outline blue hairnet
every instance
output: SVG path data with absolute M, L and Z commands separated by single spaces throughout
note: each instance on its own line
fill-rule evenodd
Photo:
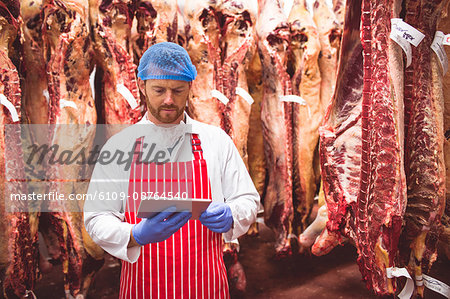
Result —
M 147 49 L 141 58 L 139 63 L 137 76 L 142 80 L 155 79 L 168 79 L 186 81 L 192 81 L 196 78 L 197 74 L 196 68 L 192 63 L 186 50 L 177 44 L 169 42 L 162 42 L 152 46 Z

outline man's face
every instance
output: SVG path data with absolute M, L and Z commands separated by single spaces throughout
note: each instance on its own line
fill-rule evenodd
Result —
M 143 81 L 139 79 L 139 85 L 146 98 L 146 102 L 149 113 L 148 116 L 149 120 L 156 124 L 175 124 L 180 122 L 183 118 L 183 114 L 189 94 L 190 88 L 190 83 L 185 81 L 173 80 L 167 80 L 151 79 Z

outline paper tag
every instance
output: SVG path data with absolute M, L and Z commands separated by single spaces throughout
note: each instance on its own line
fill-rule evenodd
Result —
M 225 105 L 227 105 L 229 101 L 227 97 L 222 93 L 219 91 L 215 89 L 211 91 L 211 96 L 216 98 L 220 101 Z
M 391 268 L 386 268 L 386 274 L 388 278 L 399 277 L 405 277 L 407 278 L 406 283 L 403 289 L 397 296 L 401 299 L 407 299 L 411 298 L 412 295 L 414 290 L 414 283 L 411 277 L 406 268 L 402 268 L 390 267 Z
M 443 72 L 444 76 L 448 69 L 448 58 L 446 53 L 443 47 L 443 41 L 445 37 L 444 33 L 440 31 L 436 31 L 434 39 L 431 45 L 431 47 L 436 54 L 443 70 Z
M 239 243 L 238 239 L 234 239 L 230 241 L 227 241 L 227 243 L 229 243 L 239 245 Z
M 129 89 L 122 84 L 117 84 L 116 87 L 117 92 L 121 94 L 125 99 L 128 103 L 130 105 L 131 109 L 134 109 L 138 107 L 138 104 L 132 93 L 131 93 Z
M 299 104 L 302 105 L 306 106 L 307 104 L 305 100 L 301 97 L 296 95 L 284 95 L 286 96 L 281 96 L 280 99 L 281 101 L 290 102 L 294 102 Z
M 60 108 L 62 109 L 66 107 L 70 107 L 76 109 L 77 109 L 77 107 L 75 103 L 75 102 L 62 99 L 60 101 Z
M 263 217 L 257 217 L 256 221 L 254 222 L 258 223 L 265 224 Z
M 445 35 L 443 41 L 443 45 L 445 45 L 450 46 L 450 34 L 446 34 L 448 35 Z
M 31 290 L 26 290 L 25 293 L 24 297 L 26 298 L 30 296 L 31 295 L 34 299 L 38 299 L 37 298 L 33 291 Z
M 412 49 L 410 43 L 403 39 L 398 35 L 394 34 L 391 31 L 390 38 L 398 44 L 403 50 L 407 58 L 406 67 L 409 67 L 412 61 Z
M 425 35 L 410 25 L 405 22 L 401 19 L 397 18 L 393 18 L 392 20 L 391 18 L 391 34 L 393 33 L 396 35 L 398 35 L 403 39 L 407 41 L 416 47 L 418 46 L 425 36 Z
M 250 105 L 251 105 L 255 102 L 254 101 L 250 94 L 245 90 L 243 88 L 237 87 L 236 90 L 236 94 L 240 96 Z
M 47 89 L 44 89 L 42 92 L 43 95 L 46 99 L 48 105 L 49 102 L 49 93 Z
M 425 287 L 438 293 L 446 297 L 446 298 L 450 298 L 450 287 L 446 284 L 442 282 L 427 275 L 423 274 L 423 280 Z
M 308 115 L 308 117 L 311 117 L 310 109 L 306 102 L 302 97 L 295 95 L 286 95 L 280 97 L 280 101 L 289 102 L 293 102 L 307 107 Z
M 418 277 L 416 274 L 415 279 L 416 286 L 423 286 L 423 277 L 422 275 L 418 275 Z
M 397 27 L 398 23 L 403 22 L 402 20 L 397 18 L 393 18 L 392 20 L 391 18 L 391 29 L 390 38 L 398 44 L 403 50 L 406 56 L 407 60 L 406 67 L 407 67 L 411 64 L 412 60 L 412 51 L 410 43 L 405 39 L 403 38 L 402 37 L 401 31 L 395 30 L 399 27 Z
M 234 239 L 230 241 L 226 241 L 226 243 L 233 244 L 235 249 L 236 249 L 237 252 L 240 252 L 240 245 L 238 239 Z
M 91 89 L 92 95 L 92 97 L 95 101 L 95 77 L 96 71 L 96 67 L 95 65 L 89 77 L 89 81 Z
M 76 299 L 74 298 L 73 298 L 72 294 L 71 296 L 70 290 L 65 290 L 66 298 L 72 299 Z
M 11 115 L 13 121 L 15 122 L 19 121 L 18 113 L 17 112 L 13 104 L 7 99 L 5 95 L 1 94 L 0 95 L 0 104 L 4 105 L 7 108 Z

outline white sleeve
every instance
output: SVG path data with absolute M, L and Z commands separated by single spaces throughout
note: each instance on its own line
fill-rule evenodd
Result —
M 257 209 L 259 205 L 260 199 L 259 195 L 254 185 L 242 159 L 237 149 L 229 136 L 224 132 L 222 140 L 226 141 L 224 148 L 221 168 L 222 176 L 222 189 L 225 199 L 226 204 L 230 206 L 234 220 L 233 227 L 223 235 L 226 242 L 236 239 L 247 232 L 251 224 L 256 221 Z
M 133 263 L 136 262 L 140 254 L 140 246 L 128 247 L 132 225 L 124 221 L 125 217 L 123 209 L 123 202 L 128 194 L 128 181 L 126 177 L 127 172 L 123 169 L 120 169 L 115 162 L 101 164 L 97 162 L 92 175 L 84 205 L 84 222 L 86 230 L 96 244 L 97 244 L 110 254 L 122 260 Z M 105 151 L 105 146 L 101 151 Z

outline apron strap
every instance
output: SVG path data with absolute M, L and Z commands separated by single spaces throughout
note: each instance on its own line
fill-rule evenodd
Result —
M 198 138 L 198 134 L 192 134 L 191 137 L 192 150 L 195 160 L 203 159 L 203 153 L 200 139 Z

